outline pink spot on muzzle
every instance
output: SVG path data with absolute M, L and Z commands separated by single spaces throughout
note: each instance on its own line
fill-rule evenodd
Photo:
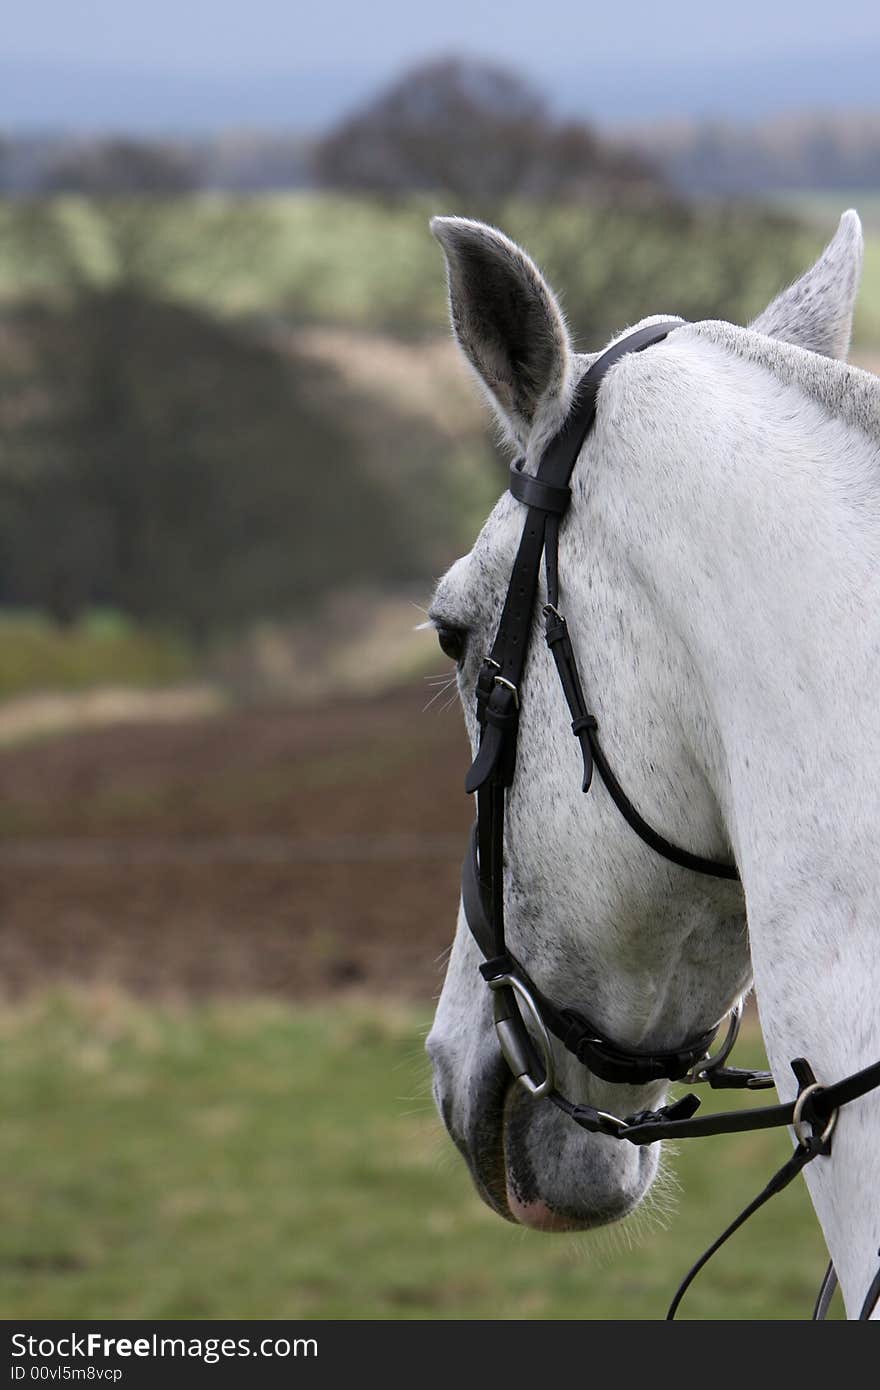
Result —
M 573 1224 L 565 1217 L 555 1212 L 542 1200 L 527 1202 L 521 1200 L 508 1178 L 507 1189 L 507 1202 L 511 1214 L 518 1223 L 528 1228 L 548 1233 L 574 1230 Z

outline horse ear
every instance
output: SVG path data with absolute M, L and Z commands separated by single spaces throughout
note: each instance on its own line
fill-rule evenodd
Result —
M 756 331 L 832 358 L 845 359 L 849 348 L 855 300 L 861 273 L 863 250 L 863 239 L 860 219 L 854 209 L 843 213 L 836 234 L 813 267 L 778 296 L 749 326 Z
M 479 378 L 504 428 L 518 447 L 523 447 L 534 428 L 555 428 L 567 409 L 571 390 L 572 353 L 568 331 L 554 295 L 527 254 L 495 228 L 463 218 L 434 217 L 430 225 L 446 256 L 451 318 L 457 342 Z

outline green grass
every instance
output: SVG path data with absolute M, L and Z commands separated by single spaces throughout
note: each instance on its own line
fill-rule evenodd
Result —
M 430 1105 L 421 1042 L 426 1020 L 420 1013 L 375 1005 L 297 1009 L 266 1003 L 146 1006 L 111 994 L 54 997 L 6 1009 L 0 1024 L 0 1084 L 4 1113 L 0 1136 L 0 1305 L 6 1318 L 211 1317 L 622 1319 L 661 1317 L 681 1273 L 787 1154 L 784 1134 L 747 1135 L 683 1143 L 673 1166 L 682 1190 L 664 1228 L 646 1221 L 626 1234 L 589 1237 L 542 1236 L 510 1227 L 483 1208 Z M 685 1315 L 704 1318 L 799 1318 L 807 1314 L 823 1267 L 823 1245 L 801 1184 L 778 1197 L 711 1265 L 688 1297 Z M 754 1041 L 739 1060 L 757 1060 Z
M 97 204 L 71 197 L 55 200 L 42 214 L 0 198 L 0 300 L 64 292 L 81 277 L 94 284 L 108 284 L 118 276 L 121 261 L 141 281 L 181 299 L 205 305 L 222 314 L 289 314 L 297 318 L 365 327 L 440 328 L 446 325 L 446 297 L 441 258 L 426 225 L 432 209 L 424 199 L 388 207 L 364 199 L 282 193 L 239 200 L 205 195 L 160 202 L 139 199 L 143 231 L 132 230 L 125 203 Z
M 194 668 L 191 655 L 184 643 L 170 635 L 138 628 L 115 615 L 98 613 L 64 629 L 34 612 L 7 613 L 0 617 L 0 699 L 37 691 L 75 691 L 101 685 L 128 686 L 157 686 L 188 678 Z
M 11 202 L 0 202 L 0 300 L 63 292 L 81 277 L 96 284 L 112 282 L 122 264 L 141 284 L 229 315 L 280 315 L 295 320 L 409 334 L 447 331 L 446 289 L 441 256 L 426 226 L 434 212 L 481 212 L 451 205 L 443 196 L 410 198 L 390 205 L 353 197 L 308 192 L 235 199 L 204 195 L 170 201 L 93 205 L 73 197 L 57 200 L 58 223 Z M 802 231 L 774 230 L 745 207 L 721 212 L 709 205 L 686 228 L 652 209 L 607 213 L 585 206 L 512 205 L 493 214 L 538 259 L 562 294 L 574 329 L 592 349 L 612 330 L 656 310 L 745 321 L 809 263 L 833 231 L 841 210 L 855 200 L 850 193 L 780 201 L 804 221 Z M 874 215 L 876 199 L 862 199 L 868 212 L 869 240 L 866 275 L 855 333 L 864 348 L 880 342 L 880 233 Z

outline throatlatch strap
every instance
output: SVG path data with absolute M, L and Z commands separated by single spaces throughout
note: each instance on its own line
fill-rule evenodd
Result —
M 545 606 L 545 639 L 552 654 L 571 717 L 571 727 L 580 744 L 583 761 L 583 792 L 590 790 L 594 765 L 617 809 L 637 835 L 658 854 L 684 868 L 702 875 L 739 881 L 738 871 L 734 865 L 694 854 L 676 845 L 658 832 L 643 818 L 623 789 L 610 766 L 601 746 L 596 718 L 587 708 L 566 621 L 558 610 L 558 563 L 557 559 L 558 525 L 551 528 L 548 522 L 545 550 L 548 602 Z

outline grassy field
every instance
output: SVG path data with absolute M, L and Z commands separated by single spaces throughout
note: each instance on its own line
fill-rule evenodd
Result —
M 147 631 L 114 614 L 94 613 L 66 629 L 37 613 L 23 610 L 0 616 L 0 699 L 35 691 L 76 691 L 103 684 L 119 686 L 156 686 L 187 679 L 193 672 L 193 659 L 185 643 L 171 635 Z
M 15 223 L 24 215 L 13 203 L 0 204 L 0 300 L 62 290 L 80 277 L 104 284 L 120 273 L 120 257 L 139 282 L 229 315 L 267 315 L 409 335 L 446 331 L 447 313 L 442 258 L 426 227 L 432 213 L 469 212 L 440 197 L 414 198 L 388 205 L 359 198 L 301 193 L 235 200 L 203 195 L 154 206 L 142 199 L 135 212 L 68 199 L 56 203 L 64 235 L 47 226 Z M 509 206 L 493 217 L 538 258 L 562 293 L 573 327 L 591 347 L 613 329 L 657 311 L 743 320 L 757 312 L 787 280 L 804 269 L 835 228 L 841 210 L 859 200 L 849 193 L 809 201 L 790 197 L 783 206 L 803 221 L 801 232 L 757 225 L 749 208 L 718 210 L 707 204 L 686 227 L 652 209 L 608 212 L 584 207 Z M 880 235 L 875 216 L 876 198 L 865 199 L 869 237 L 865 284 L 855 335 L 862 347 L 880 343 Z
M 416 722 L 430 695 L 421 689 L 401 704 L 252 713 L 166 729 L 109 730 L 4 754 L 1 847 L 4 851 L 3 986 L 23 996 L 0 1011 L 0 1163 L 0 1313 L 9 1317 L 658 1318 L 691 1261 L 760 1187 L 789 1150 L 784 1134 L 744 1135 L 681 1145 L 661 1212 L 597 1237 L 543 1237 L 507 1226 L 483 1207 L 432 1109 L 422 1044 L 428 1014 L 416 1005 L 342 1002 L 351 988 L 426 1000 L 436 983 L 434 962 L 451 928 L 467 809 L 461 790 L 461 733 L 457 711 Z M 147 220 L 137 266 L 154 288 L 230 314 L 357 329 L 374 380 L 378 344 L 448 331 L 442 260 L 426 229 L 428 201 L 387 208 L 333 197 L 268 198 L 232 210 L 219 199 L 186 200 Z M 711 222 L 678 246 L 624 222 L 598 230 L 586 211 L 540 216 L 522 209 L 507 226 L 550 268 L 575 326 L 588 342 L 603 336 L 590 304 L 610 305 L 618 325 L 656 309 L 696 313 L 710 297 L 719 236 L 729 235 L 727 267 L 743 266 L 742 302 L 756 310 L 780 287 L 747 227 Z M 825 1257 L 805 1189 L 799 1184 L 777 1199 L 718 1257 L 688 1297 L 684 1314 L 701 1318 L 800 1318 L 809 1312 Z M 0 699 L 27 690 L 72 690 L 105 683 L 151 686 L 191 678 L 194 660 L 181 644 L 100 617 L 63 632 L 28 616 L 0 622 Z M 114 276 L 113 222 L 71 201 L 64 210 L 82 268 L 96 284 Z M 63 264 L 12 256 L 0 204 L 0 299 L 65 289 Z M 880 228 L 872 212 L 857 341 L 880 344 Z M 804 210 L 792 271 L 807 265 L 852 197 Z M 387 862 L 369 857 L 374 838 L 380 850 L 413 840 L 408 858 Z M 302 857 L 271 857 L 291 837 Z M 399 372 L 399 392 L 411 397 L 413 376 Z M 739 1060 L 759 1059 L 754 1035 Z
M 272 1003 L 136 1004 L 119 993 L 60 994 L 6 1008 L 0 1021 L 0 1083 L 5 1106 L 0 1142 L 5 1179 L 0 1192 L 0 1306 L 6 1318 L 218 1317 L 612 1319 L 660 1318 L 680 1276 L 703 1247 L 763 1183 L 788 1150 L 785 1135 L 749 1135 L 684 1143 L 672 1166 L 680 1189 L 667 1216 L 594 1238 L 537 1236 L 502 1223 L 482 1206 L 432 1111 L 421 1044 L 427 1018 L 401 1006 L 355 1005 L 297 1008 Z M 802 1185 L 778 1197 L 713 1263 L 688 1297 L 684 1315 L 703 1318 L 799 1318 L 807 1315 L 823 1265 L 823 1247 Z M 739 1060 L 759 1056 L 754 1037 Z

